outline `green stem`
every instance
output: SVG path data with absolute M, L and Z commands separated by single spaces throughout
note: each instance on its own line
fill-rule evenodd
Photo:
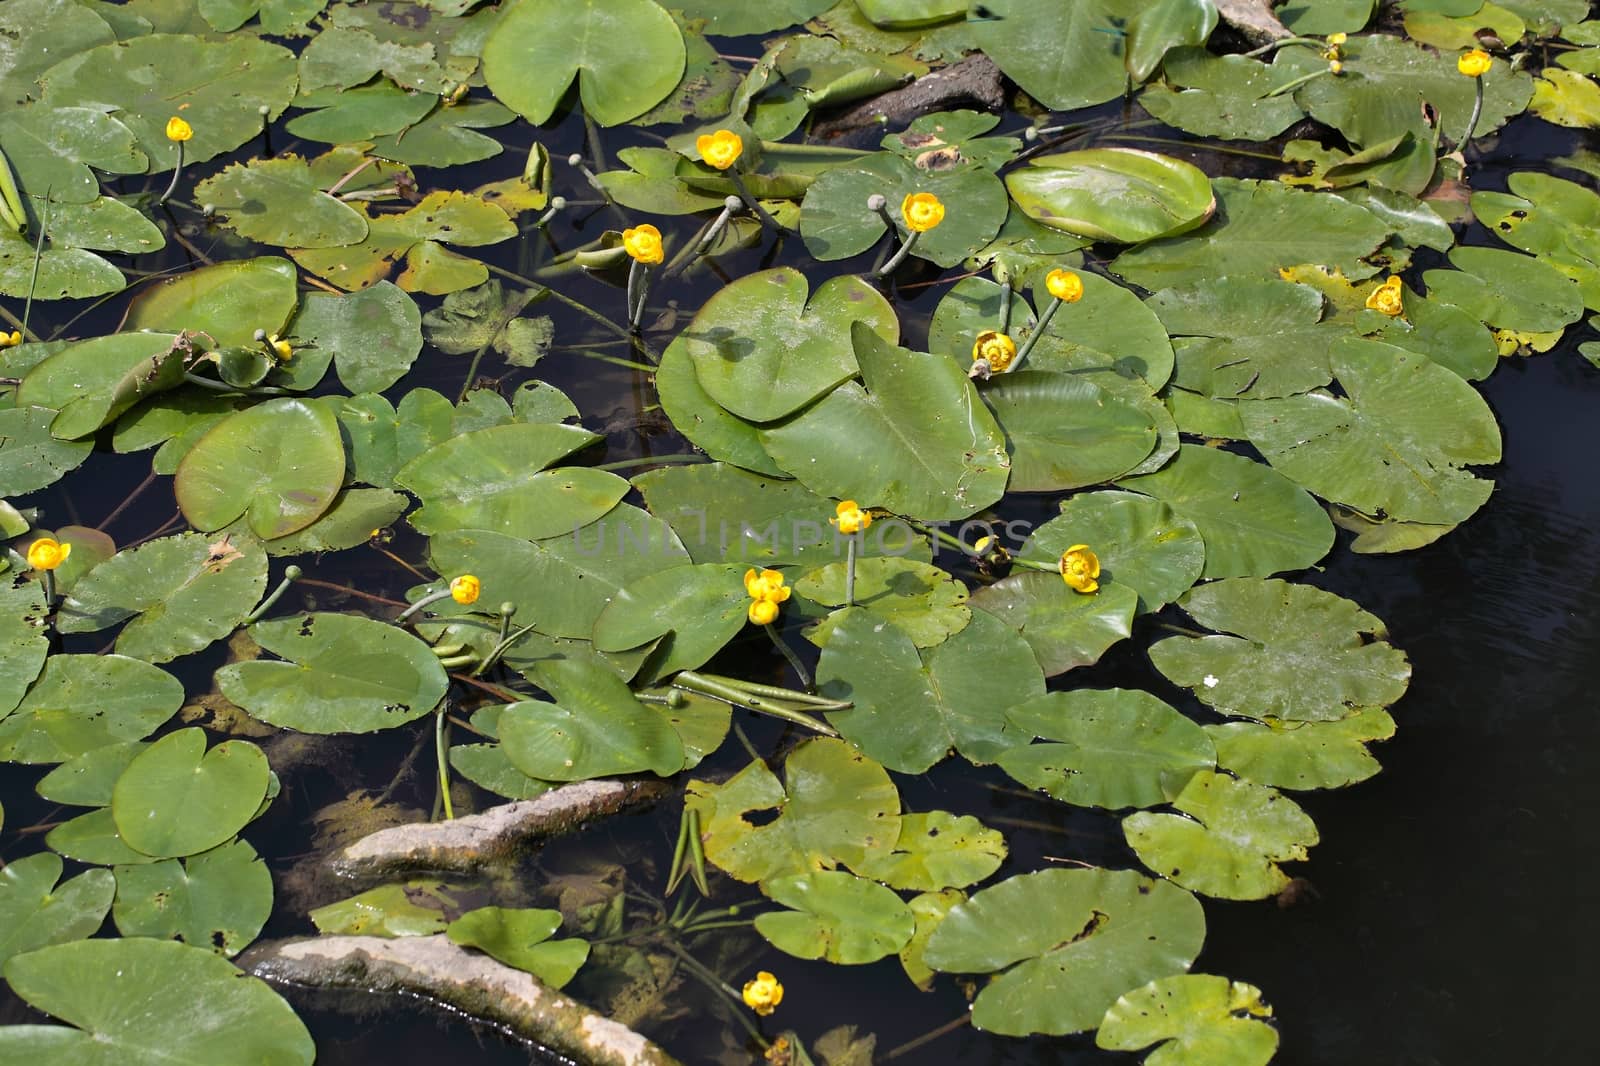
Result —
M 473 356 L 456 401 L 457 405 L 461 404 L 465 399 L 483 358 L 494 338 L 493 332 L 490 337 L 476 351 Z
M 764 1048 L 769 1047 L 770 1043 L 760 1031 L 758 1027 L 749 1017 L 741 994 L 725 982 L 716 974 L 697 960 L 678 944 L 667 938 L 661 938 L 659 942 L 683 962 L 689 972 L 716 993 L 726 998 L 734 1007 L 734 1016 L 752 1037 Z
M 287 592 L 291 585 L 303 575 L 303 571 L 299 566 L 291 564 L 285 570 L 284 577 L 275 589 L 251 612 L 243 619 L 241 624 L 246 625 L 252 624 L 258 620 L 277 603 L 280 598 Z
M 731 705 L 771 716 L 803 727 L 827 736 L 838 737 L 837 731 L 823 722 L 803 712 L 777 704 L 762 698 L 716 682 L 690 671 L 682 671 L 674 678 L 673 686 L 727 702 Z
M 394 624 L 400 625 L 426 607 L 450 596 L 451 590 L 447 587 L 424 596 L 409 606 L 394 620 Z
M 628 338 L 628 331 L 606 316 L 579 301 L 541 283 L 486 261 L 479 260 L 490 272 L 530 287 L 547 290 L 550 297 L 589 317 L 602 324 L 620 337 Z
M 917 231 L 912 231 L 907 236 L 890 260 L 874 273 L 881 277 L 892 274 L 904 261 L 910 254 L 916 245 L 921 234 Z
M 764 225 L 780 232 L 784 229 L 776 221 L 750 192 L 741 174 L 736 169 L 732 169 L 727 172 L 740 198 L 751 210 Z
M 436 713 L 435 740 L 439 787 L 446 820 L 453 820 L 454 816 L 450 792 L 447 756 L 449 743 L 448 728 L 446 721 L 445 705 L 443 703 Z
M 48 224 L 49 215 L 46 209 L 41 214 L 39 231 L 36 235 L 30 282 L 24 309 L 21 329 L 24 334 L 29 333 L 28 326 L 31 315 L 31 307 L 34 299 L 42 250 L 42 246 Z M 1481 100 L 1481 80 L 1480 82 L 1480 102 Z
M 1464 150 L 1474 133 L 1482 112 L 1485 93 L 1482 76 L 1473 79 L 1475 83 L 1475 99 L 1473 108 L 1463 136 L 1458 144 L 1459 149 Z
M 51 609 L 54 603 L 56 592 L 55 581 L 52 570 L 43 570 L 42 575 L 42 582 L 45 604 L 47 610 Z
M 699 453 L 685 453 L 656 456 L 644 456 L 595 466 L 593 469 L 608 471 L 627 469 L 641 466 L 698 463 L 707 461 L 706 456 Z M 641 366 L 640 369 L 654 370 L 654 368 Z
M 1023 568 L 1052 573 L 1060 573 L 1058 564 L 1045 563 L 1018 557 L 1013 557 L 1012 564 Z
M 810 676 L 804 665 L 798 656 L 783 638 L 781 634 L 772 624 L 768 623 L 762 627 L 775 646 L 785 657 L 798 676 L 803 687 L 809 689 L 812 684 Z
M 1039 337 L 1045 332 L 1062 303 L 1060 299 L 1052 296 L 1050 302 L 1031 333 L 1025 341 L 1010 369 L 1013 371 L 1019 368 L 1038 341 Z
M 846 570 L 845 607 L 853 607 L 855 602 L 856 537 L 852 535 L 847 542 Z
M 1242 54 L 1245 58 L 1253 58 L 1274 52 L 1280 48 L 1293 45 L 1303 45 L 1321 49 L 1327 44 L 1324 40 L 1317 38 L 1296 36 L 1277 40 Z
M 158 206 L 166 202 L 176 189 L 182 171 L 184 151 L 184 141 L 176 141 L 177 156 L 172 178 L 167 188 L 156 202 Z
M 1269 99 L 1290 93 L 1302 86 L 1319 77 L 1327 76 L 1333 73 L 1331 68 L 1324 66 L 1323 68 L 1298 77 L 1274 89 L 1265 95 L 1264 99 Z
M 830 699 L 809 693 L 727 677 L 699 670 L 698 675 L 730 688 L 743 691 L 760 697 L 818 707 L 825 710 L 843 710 L 854 706 L 851 702 Z

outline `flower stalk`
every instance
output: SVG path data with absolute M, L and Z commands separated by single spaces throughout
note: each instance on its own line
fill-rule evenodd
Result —
M 252 611 L 242 621 L 242 625 L 250 625 L 257 621 L 281 599 L 295 581 L 299 580 L 303 575 L 303 571 L 299 566 L 292 564 L 286 567 L 283 578 L 271 593 Z

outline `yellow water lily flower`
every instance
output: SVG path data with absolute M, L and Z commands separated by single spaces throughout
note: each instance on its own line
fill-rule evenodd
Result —
M 1080 544 L 1069 547 L 1060 557 L 1060 572 L 1066 584 L 1077 592 L 1086 594 L 1096 592 L 1099 588 L 1098 579 L 1102 570 L 1097 556 L 1087 545 Z
M 743 1001 L 756 1013 L 761 1016 L 770 1015 L 782 1001 L 784 991 L 783 987 L 774 974 L 766 971 L 760 971 L 754 980 L 745 983 L 742 992 Z
M 1082 298 L 1084 291 L 1082 280 L 1075 272 L 1063 269 L 1054 269 L 1046 276 L 1046 287 L 1051 296 L 1065 303 L 1075 303 Z
M 1365 301 L 1365 307 L 1391 317 L 1400 316 L 1403 312 L 1403 284 L 1399 276 L 1391 276 L 1369 294 Z
M 1480 49 L 1473 49 L 1459 56 L 1457 64 L 1458 70 L 1462 75 L 1473 78 L 1479 78 L 1489 70 L 1493 61 L 1489 53 Z
M 975 340 L 972 355 L 974 362 L 982 360 L 987 362 L 992 372 L 998 373 L 1005 372 L 1011 365 L 1017 354 L 1017 347 L 1012 338 L 1005 334 L 993 330 L 981 332 Z
M 268 336 L 268 343 L 280 361 L 287 361 L 292 358 L 293 352 L 292 345 L 286 340 L 281 339 L 276 333 Z
M 752 600 L 747 612 L 750 623 L 761 625 L 768 625 L 775 621 L 779 613 L 779 603 L 769 600 Z
M 27 561 L 33 569 L 43 571 L 53 571 L 62 565 L 70 555 L 72 546 L 68 543 L 62 543 L 51 537 L 41 537 L 32 542 L 27 550 Z
M 168 140 L 177 143 L 189 141 L 193 135 L 193 127 L 181 117 L 173 116 L 167 122 L 165 129 L 165 134 Z
M 789 599 L 791 591 L 784 583 L 784 576 L 781 571 L 770 569 L 757 570 L 752 568 L 748 570 L 744 576 L 744 582 L 747 593 L 753 600 L 781 603 Z
M 1343 63 L 1337 59 L 1333 59 L 1329 61 L 1328 69 L 1331 74 L 1338 75 L 1342 73 L 1343 69 Z
M 466 574 L 455 578 L 450 583 L 450 594 L 452 599 L 459 604 L 470 605 L 478 599 L 481 592 L 481 584 L 479 578 L 471 574 Z
M 944 205 L 933 193 L 919 192 L 906 195 L 902 203 L 902 214 L 908 229 L 916 233 L 922 233 L 933 229 L 941 223 L 945 215 Z
M 843 534 L 853 534 L 868 528 L 873 521 L 870 513 L 859 508 L 854 500 L 843 500 L 836 506 L 836 517 L 829 519 L 830 524 L 836 525 Z
M 719 170 L 727 170 L 735 164 L 742 154 L 743 142 L 739 134 L 725 129 L 720 129 L 711 134 L 698 136 L 696 140 L 696 149 L 703 162 Z
M 21 345 L 24 339 L 23 334 L 19 331 L 12 331 L 8 333 L 0 330 L 0 349 Z
M 1346 33 L 1342 32 L 1337 32 L 1328 36 L 1326 40 L 1329 45 L 1336 47 L 1341 46 L 1346 43 L 1348 38 Z
M 634 228 L 625 229 L 622 234 L 623 247 L 631 258 L 640 263 L 648 265 L 661 263 L 664 258 L 664 251 L 660 232 L 654 225 L 646 223 Z

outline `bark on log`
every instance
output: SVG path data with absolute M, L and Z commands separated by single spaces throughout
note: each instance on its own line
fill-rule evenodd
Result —
M 648 779 L 626 780 L 599 779 L 564 785 L 533 799 L 503 804 L 480 813 L 442 822 L 407 824 L 377 831 L 329 855 L 323 867 L 337 879 L 363 881 L 386 879 L 421 872 L 467 875 L 516 854 L 528 841 L 568 832 L 595 818 L 651 801 L 667 793 L 666 782 Z
M 241 968 L 269 982 L 305 987 L 421 995 L 499 1027 L 587 1066 L 680 1066 L 677 1060 L 645 1037 L 543 984 L 532 975 L 504 965 L 485 955 L 468 951 L 441 935 L 390 939 L 361 936 L 337 936 L 266 942 L 255 945 L 235 961 Z
M 1272 9 L 1270 0 L 1217 0 L 1216 4 L 1221 20 L 1232 27 L 1254 46 L 1259 47 L 1293 35 L 1277 18 Z
M 927 74 L 908 85 L 879 95 L 816 124 L 811 135 L 818 139 L 834 139 L 861 130 L 872 128 L 881 129 L 889 122 L 907 122 L 923 114 L 960 106 L 995 112 L 1002 111 L 1005 101 L 1001 73 L 992 60 L 980 52 L 948 67 Z

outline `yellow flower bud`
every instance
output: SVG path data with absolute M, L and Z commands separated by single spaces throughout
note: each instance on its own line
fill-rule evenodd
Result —
M 273 334 L 268 337 L 268 343 L 280 361 L 287 361 L 292 358 L 293 352 L 292 346 L 288 341 L 281 339 L 277 334 Z
M 32 542 L 27 550 L 27 561 L 34 570 L 53 571 L 63 564 L 71 554 L 71 544 L 60 542 L 51 537 L 41 537 Z
M 1342 32 L 1338 32 L 1331 35 L 1326 38 L 1328 44 L 1335 47 L 1342 46 L 1347 40 L 1347 34 Z
M 760 1016 L 770 1015 L 783 1000 L 783 986 L 772 973 L 760 970 L 754 980 L 747 982 L 743 987 L 742 994 L 745 1004 Z
M 987 361 L 992 372 L 998 373 L 1005 372 L 1011 365 L 1017 354 L 1017 348 L 1013 340 L 1008 335 L 991 330 L 980 333 L 976 338 L 972 352 L 973 361 L 983 360 Z
M 24 339 L 23 334 L 19 331 L 12 331 L 8 333 L 0 330 L 0 349 L 16 346 L 22 344 Z
M 1490 54 L 1480 49 L 1474 49 L 1459 56 L 1457 64 L 1459 73 L 1472 78 L 1479 78 L 1489 70 L 1493 62 Z
M 752 600 L 748 609 L 748 617 L 750 622 L 757 625 L 767 625 L 775 621 L 779 613 L 779 607 L 777 603 L 770 600 L 762 599 L 758 600 Z
M 634 228 L 625 229 L 622 234 L 623 246 L 629 256 L 636 261 L 648 265 L 661 263 L 664 258 L 664 251 L 660 232 L 654 225 L 646 223 Z
M 1060 572 L 1066 584 L 1077 592 L 1087 594 L 1096 592 L 1099 588 L 1098 579 L 1102 570 L 1097 555 L 1084 544 L 1072 545 L 1062 556 L 1060 560 Z
M 748 569 L 744 577 L 744 582 L 747 593 L 753 600 L 763 600 L 781 604 L 789 598 L 791 591 L 784 583 L 784 575 L 779 570 L 767 569 L 760 570 Z
M 720 129 L 711 134 L 699 136 L 696 141 L 696 149 L 702 160 L 707 164 L 718 170 L 727 170 L 735 164 L 742 154 L 743 148 L 742 138 L 735 132 L 724 129 Z
M 187 142 L 193 137 L 193 127 L 181 117 L 173 116 L 166 123 L 165 134 L 168 140 L 174 142 Z
M 1391 276 L 1369 294 L 1365 301 L 1365 307 L 1391 317 L 1400 316 L 1403 312 L 1403 285 L 1399 276 Z
M 853 534 L 869 527 L 873 521 L 870 513 L 859 508 L 854 500 L 844 500 L 837 505 L 835 518 L 829 519 L 830 523 L 836 525 L 843 534 Z
M 1075 303 L 1082 298 L 1084 290 L 1081 278 L 1074 272 L 1063 269 L 1054 269 L 1046 276 L 1046 287 L 1051 296 L 1065 303 Z
M 916 233 L 922 233 L 933 229 L 941 223 L 945 214 L 945 209 L 941 201 L 933 193 L 920 192 L 906 195 L 902 203 L 902 214 L 908 229 Z
M 451 598 L 457 603 L 463 605 L 470 605 L 478 599 L 481 591 L 481 582 L 475 575 L 465 574 L 454 579 L 449 583 Z
M 1341 61 L 1337 59 L 1333 59 L 1329 63 L 1328 69 L 1331 74 L 1338 75 L 1342 73 L 1343 65 Z

